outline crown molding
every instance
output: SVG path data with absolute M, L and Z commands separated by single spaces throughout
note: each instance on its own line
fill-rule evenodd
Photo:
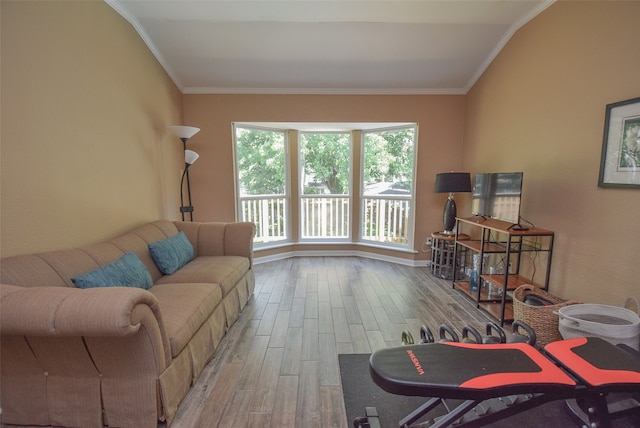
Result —
M 504 47 L 515 33 L 519 29 L 546 9 L 556 2 L 556 0 L 547 0 L 538 6 L 539 7 L 533 9 L 519 21 L 513 24 L 504 36 L 498 43 L 485 59 L 465 86 L 463 90 L 465 95 L 475 84 Z
M 181 80 L 162 55 L 159 50 L 148 35 L 138 20 L 121 4 L 119 0 L 103 0 L 127 21 L 132 25 L 145 44 L 180 91 L 184 94 L 184 86 Z
M 336 88 L 225 88 L 203 87 L 188 87 L 183 89 L 183 94 L 281 94 L 304 95 L 464 95 L 467 91 L 463 88 L 435 88 L 437 89 L 425 88 L 390 89 L 380 88 L 357 89 L 349 88 L 340 89 Z

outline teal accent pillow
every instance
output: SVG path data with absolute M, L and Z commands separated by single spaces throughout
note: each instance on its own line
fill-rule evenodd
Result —
M 181 231 L 176 235 L 148 245 L 151 256 L 158 268 L 163 274 L 168 275 L 172 274 L 190 261 L 195 257 L 195 252 L 193 247 L 184 232 Z
M 148 289 L 152 287 L 153 283 L 151 276 L 146 267 L 135 253 L 131 252 L 127 252 L 123 257 L 111 263 L 84 274 L 71 278 L 71 281 L 79 288 L 110 287 L 114 286 L 127 287 L 135 287 L 144 289 Z

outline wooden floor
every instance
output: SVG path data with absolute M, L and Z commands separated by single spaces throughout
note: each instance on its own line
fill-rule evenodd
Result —
M 255 267 L 256 281 L 254 296 L 223 340 L 215 357 L 207 366 L 180 406 L 171 428 L 216 427 L 337 427 L 346 428 L 352 425 L 347 421 L 343 404 L 338 359 L 339 353 L 368 353 L 384 347 L 400 345 L 402 331 L 408 329 L 418 338 L 421 324 L 425 324 L 435 332 L 441 323 L 448 323 L 459 331 L 465 323 L 481 329 L 489 318 L 464 296 L 451 288 L 451 283 L 432 276 L 428 268 L 416 268 L 356 257 L 311 257 L 290 259 L 260 264 Z

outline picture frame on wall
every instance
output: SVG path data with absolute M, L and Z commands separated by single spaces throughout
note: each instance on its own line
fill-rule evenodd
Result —
M 606 105 L 603 142 L 598 187 L 627 188 L 640 188 L 640 97 Z

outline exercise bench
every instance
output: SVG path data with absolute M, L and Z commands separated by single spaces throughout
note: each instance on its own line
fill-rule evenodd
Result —
M 542 351 L 524 343 L 486 345 L 450 342 L 422 344 L 381 349 L 370 356 L 370 373 L 373 380 L 383 390 L 394 394 L 427 397 L 425 403 L 399 421 L 399 427 L 409 427 L 438 407 L 445 409 L 444 415 L 430 420 L 430 427 L 465 426 L 482 426 L 556 400 L 573 400 L 584 409 L 590 427 L 608 427 L 611 419 L 640 411 L 637 399 L 640 394 L 640 357 L 631 350 L 627 351 L 600 338 L 578 338 L 549 343 Z M 621 393 L 634 397 L 633 404 L 622 410 L 611 411 L 606 398 L 613 393 Z M 363 426 L 363 422 L 372 427 L 379 423 L 375 408 L 367 408 L 367 417 L 354 420 L 354 427 Z

